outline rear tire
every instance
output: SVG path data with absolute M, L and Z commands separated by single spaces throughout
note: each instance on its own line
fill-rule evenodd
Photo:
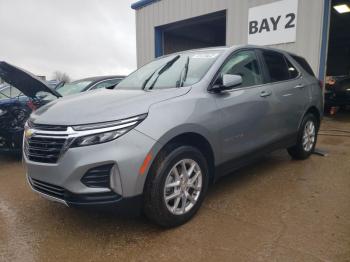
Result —
M 158 225 L 169 228 L 181 225 L 191 219 L 196 213 L 200 207 L 204 199 L 208 186 L 209 178 L 207 161 L 201 152 L 197 149 L 191 146 L 178 146 L 170 150 L 166 150 L 160 153 L 152 166 L 148 175 L 150 176 L 146 182 L 144 196 L 145 194 L 144 211 L 147 217 Z
M 303 120 L 298 134 L 297 143 L 296 145 L 287 149 L 288 152 L 293 159 L 303 160 L 308 158 L 313 152 L 314 151 L 317 140 L 317 135 L 319 127 L 319 124 L 316 118 L 313 114 L 310 113 L 305 116 Z

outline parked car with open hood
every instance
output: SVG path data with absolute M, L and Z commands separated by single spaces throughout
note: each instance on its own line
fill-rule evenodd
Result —
M 7 86 L 0 91 L 0 151 L 21 152 L 24 125 L 33 109 L 37 108 L 50 101 L 45 98 L 52 99 L 52 97 L 56 98 L 61 96 L 58 92 L 48 87 L 44 81 L 28 72 L 4 62 L 0 62 L 0 78 L 8 84 Z
M 63 96 L 79 93 L 87 91 L 95 90 L 103 88 L 110 89 L 110 88 L 114 88 L 125 76 L 96 76 L 98 77 L 94 77 L 86 78 L 74 81 L 70 83 L 66 83 L 62 85 L 55 89 L 55 90 Z
M 209 183 L 247 163 L 258 156 L 279 148 L 287 148 L 290 155 L 297 159 L 307 159 L 314 150 L 323 109 L 322 91 L 318 80 L 306 70 L 288 53 L 280 50 L 251 46 L 238 46 L 230 48 L 215 48 L 182 52 L 162 57 L 144 66 L 124 79 L 115 90 L 100 90 L 56 100 L 35 111 L 31 116 L 26 126 L 24 148 L 24 161 L 26 166 L 28 181 L 32 189 L 48 199 L 70 206 L 109 206 L 136 211 L 144 210 L 147 216 L 160 225 L 168 227 L 181 225 L 194 216 L 204 199 Z
M 0 90 L 0 151 L 21 152 L 23 136 L 24 125 L 32 111 L 51 101 L 63 96 L 100 88 L 109 88 L 113 87 L 123 79 L 123 76 L 105 76 L 89 78 L 75 81 L 71 83 L 60 83 L 53 87 L 39 78 L 24 70 L 4 62 L 0 62 L 0 77 L 8 84 L 3 86 Z

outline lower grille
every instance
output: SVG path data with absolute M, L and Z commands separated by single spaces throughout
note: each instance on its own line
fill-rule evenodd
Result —
M 110 186 L 110 172 L 113 166 L 113 164 L 109 164 L 107 165 L 99 166 L 91 169 L 87 171 L 85 175 L 81 178 L 81 182 L 87 186 L 89 187 L 100 188 L 109 188 Z
M 48 163 L 56 163 L 59 157 L 64 144 L 67 138 L 40 137 L 34 136 L 26 140 L 25 147 L 25 152 L 29 160 L 37 162 Z
M 64 199 L 64 195 L 65 191 L 64 188 L 57 186 L 44 182 L 31 178 L 29 180 L 31 184 L 32 187 L 36 190 L 44 194 L 61 199 Z
M 64 201 L 70 205 L 84 205 L 107 204 L 115 202 L 121 199 L 121 196 L 117 194 L 112 191 L 108 192 L 95 193 L 85 194 L 76 194 L 72 193 L 65 189 L 61 187 L 29 177 L 28 180 L 33 189 L 41 193 Z

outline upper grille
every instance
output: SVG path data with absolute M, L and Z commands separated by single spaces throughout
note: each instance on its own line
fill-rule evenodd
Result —
M 28 121 L 28 124 L 30 128 L 46 131 L 67 131 L 67 126 L 57 125 L 52 125 L 36 124 L 32 123 L 34 122 Z
M 67 138 L 61 137 L 63 138 L 46 137 L 38 137 L 34 136 L 26 139 L 25 146 L 25 152 L 27 157 L 32 161 L 46 163 L 55 163 L 57 162 L 64 144 Z

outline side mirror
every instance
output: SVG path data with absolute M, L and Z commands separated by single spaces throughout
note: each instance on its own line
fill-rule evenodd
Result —
M 239 75 L 228 74 L 224 74 L 219 78 L 218 79 L 217 83 L 213 86 L 212 90 L 218 92 L 226 90 L 230 90 L 242 84 L 243 80 L 241 76 Z
M 224 74 L 222 77 L 222 85 L 223 89 L 228 90 L 238 86 L 242 84 L 243 80 L 241 76 L 239 75 Z

